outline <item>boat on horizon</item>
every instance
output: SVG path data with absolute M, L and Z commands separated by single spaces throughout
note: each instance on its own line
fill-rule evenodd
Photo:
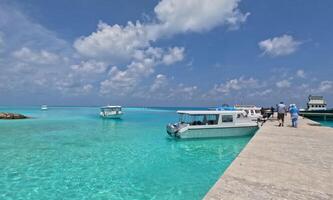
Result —
M 189 111 L 177 111 L 179 118 L 179 122 L 172 124 L 168 124 L 166 128 L 167 132 L 171 137 L 180 138 L 206 138 L 221 137 L 244 136 L 249 135 L 254 133 L 258 128 L 258 123 L 254 121 L 249 117 L 248 118 L 245 111 L 229 110 L 193 110 Z
M 122 114 L 123 116 L 122 107 L 117 105 L 118 106 L 112 106 L 108 105 L 108 106 L 101 107 L 100 110 L 101 110 L 100 112 L 100 116 L 103 118 L 117 119 L 121 118 Z
M 48 110 L 48 106 L 46 105 L 42 105 L 41 108 L 41 110 L 46 111 L 44 110 Z

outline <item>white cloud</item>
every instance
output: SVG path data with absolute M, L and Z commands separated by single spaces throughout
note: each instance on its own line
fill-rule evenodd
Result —
M 57 34 L 47 29 L 40 24 L 32 21 L 15 7 L 4 6 L 0 3 L 1 10 L 0 15 L 0 29 L 6 37 L 5 59 L 1 58 L 0 67 L 1 67 L 0 82 L 9 83 L 6 87 L 0 85 L 7 90 L 34 90 L 41 93 L 51 92 L 56 95 L 60 92 L 69 95 L 80 95 L 98 91 L 106 95 L 111 94 L 116 96 L 125 95 L 133 96 L 138 90 L 142 94 L 149 94 L 151 98 L 158 93 L 164 98 L 166 93 L 170 98 L 177 99 L 198 97 L 199 91 L 198 86 L 180 84 L 169 80 L 165 75 L 161 74 L 156 75 L 157 67 L 163 65 L 171 65 L 185 59 L 185 48 L 169 46 L 163 47 L 155 46 L 160 39 L 188 32 L 201 32 L 208 31 L 219 26 L 223 26 L 228 29 L 234 29 L 247 20 L 248 13 L 242 13 L 238 8 L 239 0 L 186 0 L 182 1 L 168 0 L 161 0 L 154 10 L 155 15 L 148 22 L 129 22 L 123 26 L 116 24 L 112 26 L 99 21 L 96 31 L 86 36 L 77 38 L 73 44 L 59 38 Z M 0 36 L 0 52 L 1 50 L 1 42 L 5 38 Z M 229 86 L 234 89 L 238 86 Z
M 227 94 L 231 92 L 236 90 L 240 90 L 246 88 L 251 89 L 255 88 L 259 88 L 260 86 L 257 79 L 252 78 L 246 79 L 243 77 L 239 77 L 241 78 L 230 80 L 224 83 L 219 84 L 215 84 L 214 88 L 210 91 L 210 93 L 215 94 Z
M 183 60 L 185 56 L 184 55 L 185 48 L 183 47 L 175 47 L 165 50 L 161 48 L 157 48 L 149 47 L 148 49 L 144 50 L 137 50 L 134 55 L 133 59 L 136 60 L 144 60 L 145 58 L 149 58 L 154 60 L 156 65 L 164 64 L 165 65 L 171 65 L 177 62 L 179 62 Z
M 159 60 L 163 57 L 164 51 L 162 48 L 150 47 L 145 50 L 136 50 L 133 57 L 134 60 L 144 60 L 146 58 L 151 58 L 155 60 Z
M 322 81 L 319 86 L 318 91 L 321 92 L 326 92 L 330 91 L 333 92 L 333 81 L 329 81 L 325 80 L 327 81 Z
M 154 92 L 159 90 L 164 87 L 168 84 L 167 78 L 166 76 L 162 74 L 158 74 L 155 79 L 153 84 L 152 84 L 150 88 L 150 92 Z
M 68 43 L 57 36 L 57 34 L 47 29 L 41 25 L 35 22 L 31 21 L 31 18 L 25 15 L 17 7 L 11 6 L 14 4 L 7 3 L 1 0 L 0 5 L 1 9 L 0 16 L 0 29 L 6 37 L 7 48 L 11 50 L 15 48 L 24 46 L 33 49 L 47 49 L 53 52 L 54 51 L 61 50 L 62 52 L 66 52 L 70 49 Z
M 79 38 L 75 41 L 74 46 L 77 51 L 82 55 L 90 58 L 106 60 L 113 64 L 118 64 L 119 61 L 130 61 L 138 50 L 144 50 L 150 47 L 152 42 L 166 36 L 170 37 L 173 34 L 183 33 L 189 31 L 198 32 L 207 31 L 219 25 L 227 24 L 230 28 L 234 28 L 245 21 L 249 13 L 243 14 L 239 11 L 238 6 L 240 0 L 184 0 L 180 1 L 172 0 L 162 0 L 155 8 L 155 12 L 157 20 L 152 22 L 143 24 L 138 21 L 134 23 L 130 22 L 125 26 L 121 26 L 117 24 L 111 26 L 103 22 L 99 22 L 97 31 L 88 36 Z
M 306 76 L 305 72 L 303 71 L 305 70 L 298 70 L 296 73 L 297 76 L 301 78 L 305 78 Z
M 155 66 L 154 60 L 147 58 L 141 61 L 135 61 L 128 65 L 125 70 L 119 70 L 119 68 L 115 66 L 110 70 L 109 74 L 108 79 L 105 80 L 101 82 L 101 86 L 100 90 L 101 94 L 105 95 L 109 94 L 113 92 L 119 95 L 124 95 L 128 94 L 134 90 L 139 84 L 142 80 L 143 78 L 148 76 L 154 72 L 154 64 Z
M 77 72 L 88 73 L 104 73 L 107 69 L 107 64 L 103 62 L 99 62 L 94 60 L 89 60 L 87 61 L 81 61 L 81 63 L 76 65 L 72 65 L 71 68 L 73 70 Z
M 83 86 L 82 89 L 82 93 L 87 94 L 91 92 L 93 88 L 94 87 L 90 84 L 87 84 Z
M 273 37 L 275 38 L 265 40 L 258 43 L 259 46 L 262 51 L 263 49 L 263 53 L 269 55 L 273 57 L 279 56 L 283 56 L 291 54 L 295 52 L 298 48 L 301 43 L 301 42 L 295 40 L 292 36 L 288 35 L 284 35 L 279 37 Z
M 257 91 L 250 93 L 249 94 L 250 98 L 251 97 L 266 96 L 272 93 L 274 91 L 271 89 L 266 89 L 262 91 Z
M 299 88 L 302 89 L 308 89 L 309 88 L 309 84 L 304 83 L 302 84 L 301 84 Z
M 31 94 L 38 95 L 43 94 L 56 95 L 60 94 L 57 84 L 65 81 L 65 75 L 70 72 L 69 66 L 73 60 L 72 58 L 73 52 L 71 45 L 57 36 L 54 32 L 50 31 L 41 25 L 33 21 L 25 15 L 17 8 L 8 3 L 0 1 L 1 12 L 0 13 L 0 23 L 1 37 L 5 44 L 1 53 L 0 66 L 1 71 L 0 76 L 0 81 L 5 89 L 1 91 L 3 95 L 13 98 L 12 94 L 19 95 L 23 95 L 27 96 Z M 68 90 L 68 95 L 73 94 Z M 66 57 L 71 57 L 71 59 L 66 59 Z
M 101 82 L 101 87 L 100 91 L 102 95 L 106 95 L 115 92 L 120 95 L 125 95 L 130 93 L 137 87 L 139 87 L 143 79 L 153 74 L 157 65 L 164 64 L 168 65 L 179 61 L 183 59 L 183 54 L 184 48 L 175 47 L 166 51 L 162 50 L 164 49 L 151 47 L 144 51 L 136 51 L 133 61 L 122 70 L 115 66 L 110 70 L 109 75 L 107 79 Z
M 175 99 L 182 99 L 180 100 L 188 99 L 192 99 L 193 97 L 198 95 L 198 87 L 194 85 L 195 86 L 187 86 L 181 83 L 182 84 L 179 84 L 171 90 L 165 95 L 166 98 Z
M 75 49 L 81 54 L 88 57 L 97 59 L 101 59 L 106 60 L 113 64 L 131 59 L 136 50 L 143 49 L 150 46 L 146 31 L 144 26 L 139 22 L 135 24 L 128 22 L 127 26 L 114 25 L 112 26 L 102 22 L 99 22 L 97 31 L 86 37 L 82 37 L 76 40 L 74 44 Z
M 276 86 L 279 88 L 289 88 L 291 86 L 291 82 L 288 80 L 284 80 L 276 82 Z
M 78 78 L 75 74 L 71 73 L 67 74 L 62 77 L 53 77 L 51 81 L 50 78 L 46 81 L 50 81 L 54 82 L 54 85 L 59 92 L 66 95 L 77 96 L 82 95 L 86 95 L 90 93 L 91 93 L 94 88 L 94 86 L 93 85 L 89 83 L 85 83 L 83 80 Z
M 182 61 L 184 57 L 184 48 L 174 47 L 175 48 L 170 48 L 168 52 L 163 56 L 162 63 L 164 63 L 166 65 L 170 65 L 177 62 Z
M 181 83 L 179 84 L 172 84 L 175 82 L 169 82 L 169 80 L 166 76 L 162 74 L 157 74 L 149 88 L 144 86 L 138 88 L 131 93 L 131 97 L 149 100 L 159 100 L 163 102 L 166 102 L 177 101 L 177 103 L 184 102 L 185 99 L 187 101 L 192 99 L 199 100 L 200 98 L 200 92 L 198 87 L 194 85 L 185 85 Z
M 101 85 L 100 92 L 104 95 L 116 91 L 124 95 L 129 93 L 139 86 L 143 79 L 153 74 L 157 65 L 171 65 L 184 59 L 184 47 L 176 47 L 165 49 L 157 47 L 153 47 L 153 43 L 163 37 L 169 37 L 175 34 L 189 32 L 199 32 L 208 31 L 220 25 L 225 25 L 231 29 L 237 28 L 241 23 L 245 22 L 249 13 L 242 14 L 238 7 L 240 0 L 184 0 L 180 1 L 172 0 L 161 0 L 155 8 L 155 17 L 147 23 L 135 22 L 129 22 L 124 27 L 117 24 L 111 26 L 100 21 L 96 31 L 88 36 L 78 38 L 74 43 L 74 48 L 84 57 L 105 63 L 114 65 L 110 71 L 108 77 L 100 83 Z M 120 66 L 125 64 L 127 65 L 123 70 Z M 78 65 L 71 68 L 81 69 Z
M 23 47 L 19 50 L 14 52 L 13 55 L 16 58 L 24 62 L 32 63 L 37 64 L 53 64 L 60 60 L 59 59 L 58 55 L 55 54 L 47 51 L 46 50 L 34 51 L 26 47 Z
M 169 0 L 162 0 L 154 9 L 156 16 L 160 23 L 158 28 L 160 33 L 174 34 L 179 33 L 190 31 L 194 32 L 198 32 L 207 31 L 212 29 L 219 25 L 224 24 L 231 26 L 234 28 L 239 26 L 239 24 L 245 22 L 247 17 L 250 13 L 243 14 L 239 11 L 238 6 L 239 0 Z

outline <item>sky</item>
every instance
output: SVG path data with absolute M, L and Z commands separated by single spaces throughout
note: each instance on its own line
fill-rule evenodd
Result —
M 16 106 L 39 105 L 43 104 L 65 106 L 96 106 L 110 104 L 117 104 L 125 106 L 217 106 L 223 104 L 251 104 L 270 106 L 282 101 L 304 106 L 309 95 L 323 95 L 327 101 L 329 106 L 333 107 L 333 28 L 333 1 L 329 0 L 279 0 L 260 0 L 256 1 L 236 0 L 91 0 L 61 0 L 55 1 L 33 0 L 0 0 L 0 105 Z

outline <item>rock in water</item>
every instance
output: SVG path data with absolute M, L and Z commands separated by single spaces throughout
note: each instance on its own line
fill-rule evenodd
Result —
M 13 113 L 0 113 L 0 119 L 25 119 L 29 117 L 26 116 L 21 114 Z

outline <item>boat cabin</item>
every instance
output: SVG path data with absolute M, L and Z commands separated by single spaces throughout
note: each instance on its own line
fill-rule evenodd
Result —
M 168 135 L 178 138 L 199 138 L 218 137 L 241 136 L 248 135 L 249 133 L 253 133 L 253 131 L 257 130 L 258 126 L 257 122 L 253 121 L 252 118 L 248 117 L 245 111 L 239 111 L 235 110 L 231 111 L 223 110 L 224 111 L 212 110 L 202 110 L 198 111 L 176 111 L 179 115 L 179 123 L 168 124 L 166 128 Z
M 103 117 L 120 117 L 118 116 L 122 115 L 122 107 L 120 106 L 104 106 L 106 107 L 101 107 L 101 110 L 100 115 Z
M 118 112 L 122 110 L 122 107 L 120 106 L 106 106 L 104 107 L 101 108 L 102 113 L 103 111 L 106 112 L 117 112 L 118 110 Z
M 42 105 L 41 108 L 41 110 L 47 110 L 48 109 L 47 105 Z
M 182 124 L 187 124 L 191 126 L 207 126 L 229 124 L 233 124 L 237 122 L 238 123 L 244 121 L 248 121 L 246 113 L 243 111 L 176 111 L 179 115 L 179 123 Z
M 324 96 L 315 96 L 309 95 L 309 100 L 307 104 L 307 110 L 311 111 L 318 110 L 325 110 L 327 109 L 327 105 L 323 97 Z
M 242 110 L 246 112 L 248 116 L 257 118 L 260 117 L 261 117 L 261 108 L 259 107 L 254 106 L 256 105 L 235 105 L 235 109 L 238 110 Z

